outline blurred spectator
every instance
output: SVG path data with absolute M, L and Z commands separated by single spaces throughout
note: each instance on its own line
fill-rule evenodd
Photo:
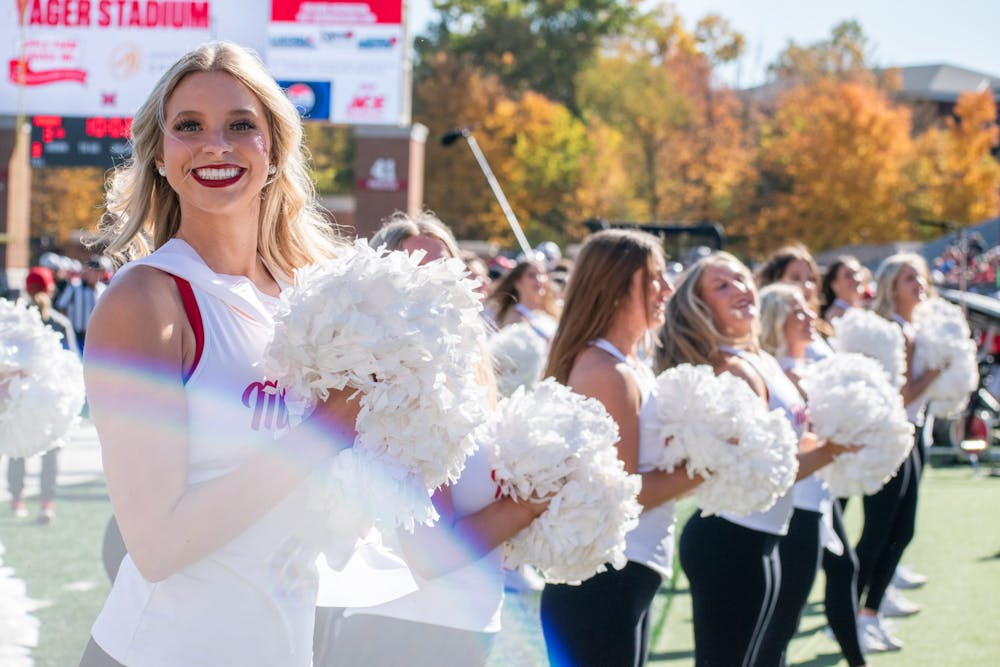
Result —
M 553 271 L 558 265 L 562 257 L 562 253 L 558 245 L 551 241 L 546 241 L 536 246 L 536 252 L 541 254 L 544 262 L 548 271 Z
M 60 295 L 55 306 L 68 317 L 71 323 L 77 339 L 77 348 L 82 352 L 85 342 L 86 332 L 89 321 L 97 302 L 106 287 L 103 281 L 112 269 L 110 259 L 94 254 L 83 268 L 79 280 L 71 282 Z
M 64 349 L 78 349 L 73 328 L 68 319 L 52 307 L 52 297 L 56 287 L 52 269 L 38 265 L 28 272 L 25 283 L 25 293 L 38 310 L 43 323 L 61 335 Z M 58 446 L 45 452 L 41 458 L 39 524 L 50 524 L 54 518 L 54 503 L 58 465 Z M 11 497 L 11 509 L 17 518 L 26 517 L 28 513 L 23 498 L 25 471 L 25 458 L 11 458 L 8 463 L 7 472 L 8 487 Z

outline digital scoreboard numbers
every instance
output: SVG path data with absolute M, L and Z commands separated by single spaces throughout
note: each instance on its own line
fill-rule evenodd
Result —
M 32 117 L 32 127 L 30 153 L 31 166 L 38 168 L 53 166 L 94 166 L 108 168 L 122 163 L 132 154 L 129 142 L 132 118 L 104 116 L 74 117 L 46 115 Z

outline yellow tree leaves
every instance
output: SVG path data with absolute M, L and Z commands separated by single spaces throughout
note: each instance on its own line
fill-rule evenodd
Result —
M 942 188 L 939 192 L 942 219 L 965 224 L 977 222 L 1000 211 L 1000 166 L 990 152 L 998 144 L 997 108 L 991 92 L 985 90 L 975 93 L 964 93 L 955 105 L 955 118 L 947 118 L 942 158 L 938 162 L 942 167 L 939 177 Z
M 757 249 L 764 249 L 796 238 L 818 250 L 854 243 L 878 243 L 910 237 L 911 229 L 904 200 L 907 190 L 902 171 L 912 149 L 909 112 L 893 104 L 871 84 L 816 79 L 791 89 L 780 97 L 776 111 L 762 129 L 759 148 L 760 184 Z
M 95 229 L 102 212 L 104 171 L 97 167 L 77 168 L 50 168 L 36 169 L 32 172 L 31 216 L 32 237 L 37 238 L 46 237 L 54 244 L 64 246 L 76 240 L 80 231 L 91 231 Z
M 916 139 L 914 154 L 908 168 L 908 175 L 912 180 L 911 215 L 914 219 L 957 223 L 963 225 L 979 222 L 1000 212 L 1000 165 L 990 152 L 998 144 L 997 109 L 992 96 L 986 91 L 962 94 L 955 107 L 955 118 L 947 118 L 943 126 L 931 127 Z
M 585 167 L 601 150 L 596 147 L 585 124 L 562 105 L 531 91 L 515 97 L 509 94 L 496 77 L 484 75 L 449 56 L 439 55 L 432 64 L 431 76 L 416 88 L 420 121 L 429 125 L 434 138 L 455 127 L 470 127 L 530 241 L 553 240 L 562 242 L 583 235 L 582 218 L 592 214 L 586 203 L 600 200 L 599 194 L 588 192 L 588 181 L 596 187 L 606 187 L 606 182 L 594 183 L 595 176 L 602 172 Z M 428 142 L 426 203 L 463 238 L 478 238 L 513 245 L 507 221 L 486 180 L 463 139 L 445 148 L 439 141 Z

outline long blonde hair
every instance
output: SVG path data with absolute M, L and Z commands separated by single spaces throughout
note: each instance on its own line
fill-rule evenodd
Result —
M 914 253 L 897 253 L 883 260 L 876 272 L 876 293 L 871 305 L 872 310 L 887 319 L 891 319 L 895 311 L 895 288 L 900 273 L 904 267 L 909 266 L 922 275 L 927 283 L 928 295 L 933 294 L 933 288 L 930 281 L 928 267 L 923 257 Z
M 243 84 L 261 102 L 270 130 L 269 153 L 271 162 L 277 170 L 262 189 L 258 229 L 258 251 L 268 266 L 290 276 L 294 269 L 332 254 L 338 246 L 337 234 L 316 207 L 314 186 L 309 176 L 301 120 L 297 111 L 256 55 L 243 47 L 229 42 L 209 42 L 184 55 L 161 77 L 148 98 L 136 113 L 132 125 L 132 157 L 108 178 L 105 209 L 94 245 L 106 246 L 105 253 L 119 264 L 147 255 L 176 235 L 180 225 L 180 204 L 176 193 L 156 170 L 156 160 L 162 149 L 165 130 L 165 109 L 170 96 L 185 77 L 196 72 L 224 72 Z
M 759 294 L 760 308 L 760 329 L 759 344 L 762 349 L 774 355 L 780 355 L 785 352 L 787 345 L 784 329 L 788 317 L 794 308 L 796 296 L 802 296 L 802 291 L 798 286 L 786 283 L 773 283 L 761 289 Z
M 655 370 L 659 372 L 683 363 L 714 365 L 719 353 L 719 345 L 735 342 L 724 334 L 715 326 L 712 312 L 701 296 L 701 279 L 706 267 L 727 263 L 737 266 L 745 276 L 748 287 L 754 288 L 753 276 L 748 268 L 733 255 L 720 251 L 703 258 L 687 269 L 681 276 L 675 288 L 675 293 L 667 303 L 666 322 L 661 332 L 660 343 L 656 357 Z
M 589 342 L 601 336 L 608 331 L 619 312 L 625 307 L 634 273 L 640 269 L 644 275 L 643 286 L 647 288 L 656 257 L 663 261 L 663 251 L 659 241 L 650 234 L 633 230 L 605 230 L 592 235 L 584 244 L 574 264 L 566 290 L 565 304 L 558 328 L 551 345 L 545 376 L 551 376 L 561 383 L 566 383 L 576 358 Z

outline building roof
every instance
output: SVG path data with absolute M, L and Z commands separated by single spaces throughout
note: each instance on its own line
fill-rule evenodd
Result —
M 948 64 L 929 64 L 897 67 L 902 76 L 902 87 L 896 94 L 901 97 L 940 102 L 956 102 L 961 93 L 975 91 L 987 88 L 992 90 L 995 98 L 1000 98 L 1000 77 Z
M 976 91 L 986 86 L 992 90 L 996 99 L 1000 102 L 1000 77 L 944 63 L 934 64 L 901 66 L 892 68 L 900 71 L 902 80 L 900 89 L 894 93 L 896 97 L 913 100 L 955 103 L 961 93 Z M 790 80 L 773 80 L 764 84 L 738 91 L 744 98 L 756 102 L 769 102 L 794 84 Z

